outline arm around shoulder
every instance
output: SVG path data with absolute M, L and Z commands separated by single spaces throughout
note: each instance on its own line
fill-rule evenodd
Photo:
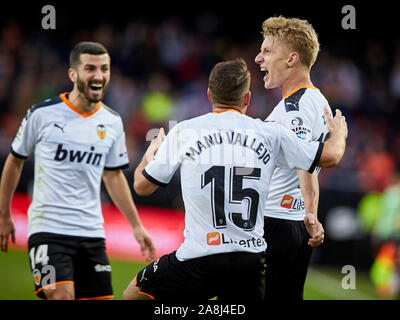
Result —
M 151 176 L 146 173 L 145 168 L 148 164 L 154 157 L 165 138 L 164 128 L 160 128 L 160 130 L 156 138 L 152 140 L 151 144 L 150 144 L 137 168 L 135 169 L 134 176 L 134 183 L 133 187 L 136 193 L 140 196 L 146 196 L 151 194 L 158 188 L 160 183 L 156 181 Z
M 336 114 L 334 118 L 331 117 L 327 109 L 325 109 L 324 113 L 325 115 L 327 126 L 330 133 L 330 137 L 324 144 L 320 159 L 317 164 L 321 167 L 328 168 L 338 165 L 342 158 L 344 154 L 346 147 L 346 140 L 348 133 L 347 125 L 345 119 L 340 110 L 336 109 Z
M 140 196 L 146 196 L 152 194 L 159 186 L 156 184 L 150 181 L 148 177 L 145 177 L 146 172 L 144 169 L 146 166 L 148 162 L 146 161 L 146 157 L 144 156 L 141 162 L 136 169 L 134 175 L 134 183 L 133 187 L 136 193 Z

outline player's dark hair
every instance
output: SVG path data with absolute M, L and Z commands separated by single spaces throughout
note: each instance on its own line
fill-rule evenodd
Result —
M 80 63 L 80 58 L 81 54 L 86 54 L 97 55 L 108 54 L 108 52 L 106 48 L 101 44 L 97 42 L 92 42 L 86 41 L 77 43 L 70 53 L 70 67 L 76 70 Z
M 240 59 L 231 60 L 219 63 L 215 65 L 210 74 L 208 88 L 209 86 L 211 99 L 213 103 L 220 103 L 226 105 L 237 105 L 248 91 L 250 86 L 250 73 L 244 60 L 239 58 Z

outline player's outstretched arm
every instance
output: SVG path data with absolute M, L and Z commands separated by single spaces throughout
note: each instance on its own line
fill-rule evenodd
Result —
M 324 108 L 324 113 L 326 121 L 327 126 L 330 133 L 330 137 L 324 144 L 323 150 L 319 162 L 316 164 L 321 167 L 328 168 L 338 165 L 344 154 L 346 146 L 346 140 L 348 133 L 347 125 L 344 117 L 339 109 L 336 109 L 336 114 L 334 118 L 332 118 L 327 108 Z
M 105 170 L 103 173 L 103 181 L 110 196 L 114 203 L 125 216 L 131 225 L 136 239 L 140 246 L 142 255 L 146 255 L 147 250 L 147 255 L 146 259 L 149 261 L 153 260 L 155 256 L 155 247 L 150 236 L 142 224 L 132 197 L 127 180 L 122 170 Z
M 15 244 L 15 229 L 14 224 L 11 218 L 11 201 L 19 181 L 24 164 L 24 160 L 20 159 L 16 157 L 11 154 L 7 158 L 4 166 L 0 185 L 0 251 L 7 252 L 8 250 L 8 243 L 10 235 L 14 244 Z
M 151 144 L 146 151 L 140 163 L 136 169 L 134 175 L 134 189 L 137 194 L 141 196 L 151 195 L 159 186 L 146 178 L 142 173 L 144 169 L 147 165 L 154 157 L 162 143 L 165 138 L 164 128 L 160 128 L 160 130 L 156 138 L 152 140 Z

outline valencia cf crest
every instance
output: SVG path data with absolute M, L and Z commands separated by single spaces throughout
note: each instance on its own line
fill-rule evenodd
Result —
M 104 125 L 101 124 L 97 126 L 96 130 L 98 135 L 101 140 L 103 140 L 105 138 L 106 134 L 106 129 Z
M 38 269 L 34 269 L 32 273 L 33 275 L 35 284 L 38 285 L 40 284 L 41 276 L 41 274 L 39 270 Z

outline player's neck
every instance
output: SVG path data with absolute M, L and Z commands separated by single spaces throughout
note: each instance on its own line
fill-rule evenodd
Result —
M 314 87 L 312 82 L 310 78 L 310 73 L 307 71 L 303 71 L 305 72 L 300 72 L 294 73 L 287 78 L 283 83 L 280 88 L 282 93 L 282 97 L 284 97 L 302 87 Z
M 77 88 L 75 88 L 68 94 L 68 99 L 72 105 L 73 105 L 79 109 L 84 113 L 89 113 L 95 110 L 98 106 L 98 102 L 89 102 L 81 93 Z
M 244 114 L 245 113 L 243 109 L 243 107 L 238 106 L 234 106 L 218 104 L 213 104 L 212 107 L 212 112 L 215 113 L 220 113 L 228 111 L 236 111 L 242 114 Z

